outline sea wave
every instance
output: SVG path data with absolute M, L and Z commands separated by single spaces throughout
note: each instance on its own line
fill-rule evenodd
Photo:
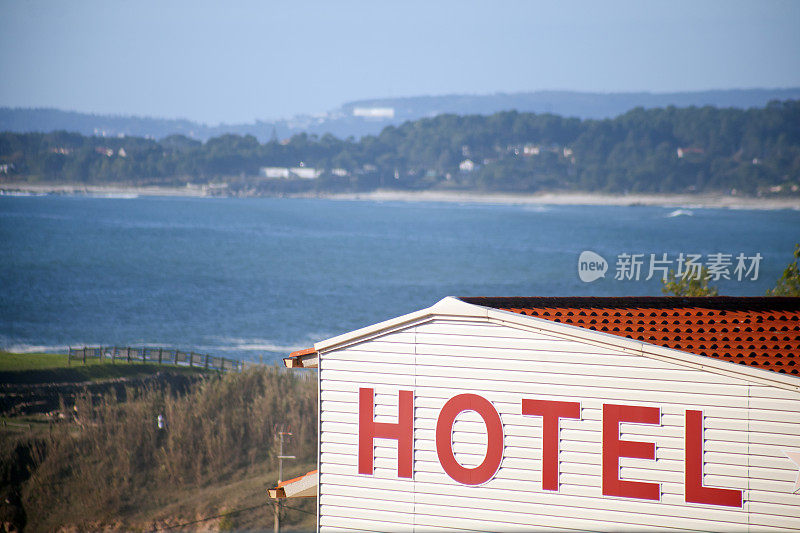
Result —
M 532 212 L 542 213 L 554 211 L 552 207 L 543 205 L 526 205 L 523 207 L 523 211 Z
M 159 348 L 170 349 L 180 349 L 183 347 L 167 343 L 140 342 L 136 342 L 134 343 L 130 343 L 130 347 L 141 348 L 155 349 Z
M 694 214 L 691 210 L 685 209 L 676 209 L 665 216 L 669 218 L 681 216 L 693 216 Z
M 178 349 L 184 351 L 213 354 L 217 353 L 248 352 L 268 352 L 286 354 L 309 347 L 313 342 L 291 344 L 275 342 L 265 339 L 233 339 L 218 338 L 211 342 L 199 343 L 193 346 L 176 345 L 171 343 L 137 342 L 119 344 L 118 346 L 129 346 L 135 348 L 147 348 L 152 349 L 163 348 L 169 350 Z M 12 341 L 4 343 L 0 342 L 0 350 L 12 353 L 66 353 L 70 347 L 75 348 L 88 347 L 111 346 L 107 343 L 79 343 L 50 345 L 21 343 Z
M 235 346 L 235 349 L 246 351 L 259 351 L 280 352 L 284 352 L 288 353 L 303 349 L 306 346 L 300 345 L 279 345 L 268 343 L 255 343 L 251 344 L 242 344 Z
M 64 353 L 69 349 L 70 345 L 43 345 L 21 344 L 2 345 L 2 350 L 12 353 Z M 86 345 L 90 347 L 95 345 Z
M 261 351 L 287 353 L 306 348 L 312 343 L 304 343 L 290 344 L 280 343 L 267 339 L 250 339 L 234 338 L 218 337 L 213 339 L 220 344 L 209 345 L 208 348 L 220 351 L 232 352 L 237 351 Z
M 1 190 L 0 190 L 0 196 L 25 197 L 32 197 L 45 196 L 47 193 L 42 193 L 26 191 Z
M 90 193 L 81 195 L 91 198 L 114 199 L 134 199 L 139 198 L 139 194 L 133 193 Z

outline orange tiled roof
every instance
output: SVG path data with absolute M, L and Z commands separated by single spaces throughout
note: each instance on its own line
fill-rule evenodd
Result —
M 298 357 L 306 355 L 314 354 L 316 352 L 315 348 L 311 347 L 309 348 L 303 349 L 292 352 L 289 355 L 289 357 Z
M 294 478 L 289 480 L 283 481 L 276 486 L 276 488 L 280 488 L 290 484 L 298 481 L 307 476 L 312 475 L 318 472 L 318 470 L 313 470 Z
M 460 299 L 466 302 L 505 310 L 599 331 L 691 353 L 796 376 L 800 376 L 800 298 L 766 297 L 718 297 L 696 298 L 664 297 L 468 297 Z

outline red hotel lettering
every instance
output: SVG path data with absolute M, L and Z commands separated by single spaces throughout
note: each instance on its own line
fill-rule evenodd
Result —
M 498 412 L 488 400 L 476 394 L 458 394 L 444 404 L 437 419 L 435 441 L 439 462 L 446 473 L 457 482 L 469 485 L 479 485 L 492 479 L 498 470 L 503 459 L 504 439 L 503 426 Z M 652 500 L 660 500 L 660 487 L 658 483 L 624 480 L 619 478 L 619 461 L 622 457 L 655 460 L 655 443 L 619 440 L 620 422 L 647 424 L 660 424 L 660 409 L 655 407 L 604 404 L 602 418 L 602 495 Z M 398 477 L 409 478 L 413 476 L 414 391 L 400 390 L 398 397 L 398 423 L 382 423 L 374 421 L 374 390 L 370 388 L 359 388 L 359 423 L 358 474 L 373 475 L 374 438 L 397 439 Z M 742 490 L 707 487 L 703 485 L 703 415 L 701 410 L 685 410 L 685 502 L 742 508 L 743 499 Z M 576 402 L 522 399 L 522 415 L 543 416 L 542 451 L 542 489 L 558 491 L 559 487 L 559 423 L 562 418 L 581 419 L 581 404 Z M 464 410 L 473 410 L 481 416 L 486 426 L 487 446 L 485 457 L 481 464 L 473 468 L 463 467 L 455 458 L 452 446 L 452 432 L 455 419 Z
M 660 409 L 654 407 L 632 406 L 609 404 L 603 404 L 602 495 L 627 497 L 652 500 L 660 500 L 660 487 L 658 483 L 651 483 L 619 480 L 619 457 L 625 457 L 647 459 L 655 459 L 655 444 L 648 442 L 626 441 L 619 439 L 619 422 L 627 422 L 653 424 L 660 424 Z
M 478 485 L 490 480 L 498 470 L 503 457 L 503 429 L 501 420 L 499 415 L 491 403 L 483 397 L 473 394 L 459 394 L 446 402 L 439 414 L 436 427 L 436 446 L 439 460 L 445 472 L 454 480 L 467 485 Z M 452 428 L 458 414 L 466 410 L 474 410 L 483 418 L 487 432 L 487 450 L 483 462 L 475 468 L 466 468 L 459 464 L 455 458 L 452 447 Z
M 703 469 L 703 418 L 702 411 L 692 410 L 686 410 L 685 417 L 685 502 L 700 503 L 742 508 L 742 491 L 736 490 L 706 487 L 702 485 Z
M 398 400 L 398 420 L 397 424 L 374 422 L 374 390 L 370 388 L 359 388 L 359 439 L 358 470 L 359 474 L 373 474 L 374 443 L 375 438 L 397 439 L 398 473 L 399 477 L 412 478 L 413 438 L 413 391 L 400 390 Z
M 559 487 L 559 464 L 558 460 L 559 450 L 559 422 L 560 418 L 580 419 L 580 402 L 574 402 L 522 399 L 522 415 L 543 416 L 542 451 L 542 489 L 557 491 Z

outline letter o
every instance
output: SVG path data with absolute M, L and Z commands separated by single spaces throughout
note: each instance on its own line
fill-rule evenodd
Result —
M 453 479 L 458 482 L 469 485 L 478 485 L 490 480 L 498 470 L 502 460 L 503 450 L 503 429 L 499 414 L 490 402 L 481 396 L 473 394 L 460 394 L 450 399 L 443 407 L 438 417 L 436 429 L 436 447 L 439 460 L 445 472 Z M 475 468 L 467 468 L 458 463 L 454 455 L 452 447 L 452 427 L 457 416 L 464 410 L 471 410 L 476 412 L 482 417 L 487 429 L 487 449 L 483 462 Z

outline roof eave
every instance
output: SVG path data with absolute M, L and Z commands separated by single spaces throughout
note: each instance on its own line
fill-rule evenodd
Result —
M 633 355 L 639 355 L 754 382 L 800 392 L 800 379 L 794 376 L 742 365 L 656 345 L 586 328 L 466 302 L 456 297 L 446 297 L 430 307 L 365 327 L 316 343 L 313 348 L 314 354 L 301 355 L 300 364 L 291 367 L 316 368 L 321 354 L 360 342 L 436 318 L 458 318 L 487 319 L 492 322 L 517 328 L 546 333 L 573 340 L 614 348 Z M 308 357 L 308 364 L 301 357 Z
M 308 349 L 302 350 L 296 352 L 292 352 L 289 356 L 283 359 L 284 365 L 288 368 L 318 368 L 319 355 L 313 347 Z
M 435 316 L 440 317 L 452 316 L 463 317 L 487 318 L 489 308 L 465 303 L 454 297 L 446 297 L 430 307 L 368 326 L 316 343 L 314 347 L 318 354 L 369 339 L 396 330 L 404 328 L 412 324 L 429 320 Z
M 318 470 L 314 470 L 297 478 L 287 481 L 281 483 L 277 486 L 267 490 L 269 497 L 273 499 L 312 497 L 316 497 L 318 490 L 318 478 L 319 480 Z

